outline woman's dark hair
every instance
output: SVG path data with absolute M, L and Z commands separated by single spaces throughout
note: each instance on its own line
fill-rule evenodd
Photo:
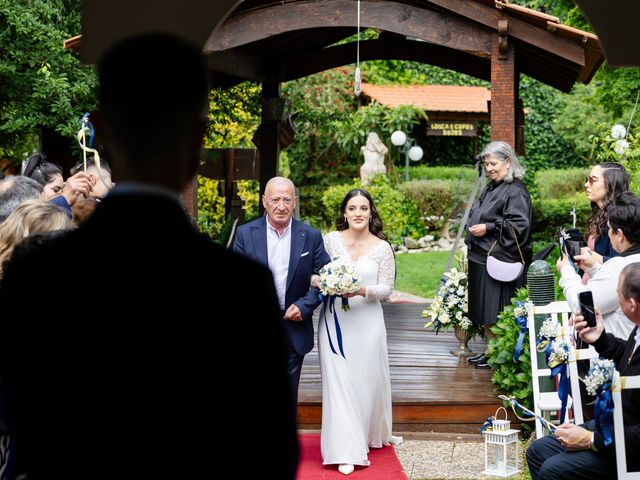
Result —
M 613 231 L 621 229 L 624 234 L 626 239 L 633 245 L 640 244 L 640 199 L 631 192 L 622 192 L 607 209 L 608 222 Z
M 348 223 L 345 217 L 345 213 L 348 202 L 354 197 L 360 195 L 365 197 L 369 203 L 371 211 L 371 215 L 369 225 L 369 231 L 382 240 L 387 240 L 387 236 L 383 232 L 383 224 L 372 197 L 365 189 L 355 188 L 348 192 L 342 202 L 339 215 L 336 220 L 336 230 L 341 231 L 348 229 L 349 227 Z
M 46 185 L 52 182 L 57 175 L 62 175 L 62 168 L 56 164 L 49 162 L 40 154 L 33 154 L 26 162 L 22 175 L 34 179 L 44 187 Z
M 587 221 L 587 238 L 593 234 L 597 237 L 602 237 L 604 233 L 604 229 L 607 222 L 607 209 L 618 197 L 621 193 L 629 191 L 630 185 L 630 178 L 624 166 L 618 163 L 612 162 L 605 162 L 594 165 L 601 167 L 606 191 L 603 201 L 603 208 L 599 207 L 596 202 L 591 202 L 592 212 Z

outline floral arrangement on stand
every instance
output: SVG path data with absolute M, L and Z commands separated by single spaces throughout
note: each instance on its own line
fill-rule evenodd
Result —
M 612 426 L 613 416 L 613 401 L 611 389 L 615 367 L 615 363 L 611 360 L 605 359 L 598 359 L 592 365 L 584 381 L 587 392 L 591 395 L 595 395 L 596 399 L 594 409 L 594 419 L 596 423 L 596 430 L 603 435 L 605 446 L 608 446 L 613 440 L 613 430 Z
M 454 267 L 444 275 L 442 284 L 432 304 L 421 312 L 421 317 L 430 319 L 423 328 L 430 328 L 437 334 L 442 330 L 446 332 L 452 327 L 458 327 L 467 332 L 468 338 L 473 338 L 477 334 L 483 334 L 483 328 L 471 322 L 468 316 L 468 272 L 466 260 L 458 254 Z

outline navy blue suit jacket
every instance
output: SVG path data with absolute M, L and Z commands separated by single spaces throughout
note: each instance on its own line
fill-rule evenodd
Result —
M 318 288 L 310 288 L 310 282 L 312 274 L 316 274 L 330 259 L 325 249 L 321 233 L 317 230 L 293 218 L 291 228 L 291 248 L 285 298 L 285 312 L 292 303 L 299 307 L 304 321 L 285 321 L 285 327 L 289 334 L 293 346 L 300 355 L 306 354 L 313 348 L 314 340 L 312 318 L 313 311 L 320 303 Z M 239 227 L 235 238 L 234 251 L 254 260 L 267 267 L 268 263 L 266 219 L 264 216 Z

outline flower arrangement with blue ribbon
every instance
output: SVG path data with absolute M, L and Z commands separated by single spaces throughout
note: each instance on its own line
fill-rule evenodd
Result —
M 342 310 L 347 311 L 350 309 L 348 299 L 342 295 L 356 292 L 360 287 L 360 281 L 356 274 L 354 265 L 344 261 L 339 258 L 335 259 L 323 267 L 319 272 L 320 280 L 320 293 L 319 297 L 323 304 L 322 315 L 324 319 L 329 345 L 334 354 L 338 354 L 333 343 L 327 319 L 327 307 L 333 315 L 338 347 L 341 356 L 346 359 L 344 352 L 343 339 L 335 303 L 337 297 L 341 297 L 342 303 Z
M 522 301 L 516 301 L 516 305 L 514 309 L 515 322 L 520 329 L 518 338 L 514 353 L 513 360 L 518 361 L 520 357 L 523 342 L 525 334 L 528 330 L 528 318 L 529 312 L 531 312 L 533 308 L 533 303 L 529 301 L 526 302 Z
M 587 392 L 591 395 L 595 395 L 596 399 L 594 407 L 594 418 L 596 425 L 596 430 L 603 435 L 605 447 L 609 445 L 613 442 L 612 432 L 613 412 L 614 407 L 612 393 L 611 389 L 615 367 L 615 363 L 611 360 L 603 359 L 598 359 L 594 363 L 584 380 Z
M 569 356 L 572 346 L 562 337 L 551 342 L 551 352 L 547 360 L 547 364 L 551 370 L 550 378 L 554 378 L 558 375 L 558 395 L 561 401 L 560 423 L 564 423 L 566 412 L 570 387 L 567 368 L 568 364 Z
M 545 353 L 545 358 L 548 365 L 550 357 L 552 351 L 552 345 L 557 337 L 561 336 L 561 329 L 560 325 L 556 319 L 549 317 L 543 323 L 538 333 L 538 339 L 536 343 L 537 347 L 537 351 Z

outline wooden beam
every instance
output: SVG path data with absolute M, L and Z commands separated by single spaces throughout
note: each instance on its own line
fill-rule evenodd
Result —
M 278 74 L 273 68 L 273 64 L 255 56 L 236 49 L 232 49 L 213 54 L 205 55 L 205 65 L 211 70 L 235 77 L 260 82 L 274 79 Z
M 484 80 L 490 81 L 490 64 L 489 60 L 465 52 L 423 42 L 394 37 L 360 42 L 360 61 L 389 59 L 421 62 L 449 69 Z M 288 81 L 340 66 L 355 63 L 355 43 L 349 43 L 325 48 L 287 59 L 282 64 L 281 69 L 282 81 Z
M 245 45 L 288 32 L 304 29 L 357 26 L 357 13 L 354 2 L 350 0 L 326 0 L 319 2 L 300 2 L 277 4 L 263 8 L 240 13 L 227 19 L 214 34 L 209 37 L 203 50 L 205 54 L 221 51 Z M 365 2 L 365 6 L 361 9 L 361 28 L 374 28 L 416 38 L 450 48 L 489 55 L 490 51 L 490 33 L 484 28 L 452 15 L 435 12 L 431 10 L 396 2 Z
M 246 149 L 234 148 L 236 149 L 217 149 L 207 150 L 205 159 L 202 163 L 199 168 L 198 174 L 207 178 L 222 180 L 226 180 L 231 179 L 232 181 L 243 180 L 259 180 L 259 152 L 255 149 Z M 225 162 L 228 157 L 230 150 L 233 152 L 233 165 L 229 166 L 225 166 Z
M 539 28 L 519 18 L 515 18 L 496 8 L 485 5 L 474 0 L 425 0 L 425 3 L 433 5 L 476 22 L 497 31 L 499 20 L 509 20 L 509 35 L 519 40 L 536 46 L 568 60 L 581 66 L 585 66 L 585 56 L 584 47 L 580 44 L 553 34 L 545 29 Z

